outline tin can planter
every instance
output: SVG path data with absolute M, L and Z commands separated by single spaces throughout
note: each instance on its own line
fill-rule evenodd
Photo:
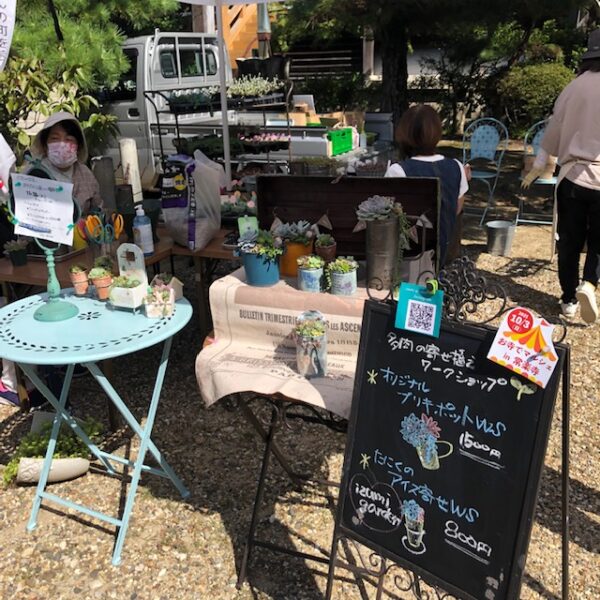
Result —
M 345 273 L 331 272 L 331 287 L 330 291 L 332 295 L 352 295 L 356 293 L 357 289 L 357 274 L 355 269 L 353 272 Z
M 280 276 L 279 259 L 272 260 L 262 255 L 250 253 L 243 253 L 241 254 L 246 276 L 246 280 L 249 286 L 266 287 L 274 285 L 279 282 Z
M 297 367 L 299 374 L 307 378 L 327 376 L 327 352 L 326 329 L 327 323 L 324 317 L 319 311 L 313 310 L 303 312 L 297 319 L 297 323 L 294 329 L 294 337 L 296 341 L 296 349 Z
M 307 292 L 322 292 L 323 268 L 312 268 L 312 269 L 300 267 L 298 269 L 298 289 Z
M 357 277 L 358 263 L 351 257 L 339 257 L 327 265 L 327 277 L 329 290 L 332 295 L 352 295 L 356 293 L 357 287 Z
M 313 244 L 312 240 L 309 244 L 305 244 L 298 242 L 286 242 L 284 254 L 282 255 L 280 264 L 281 274 L 285 276 L 296 277 L 298 273 L 298 268 L 297 259 L 301 256 L 311 254 L 313 248 Z
M 398 258 L 399 228 L 399 222 L 397 218 L 387 218 L 389 219 L 367 221 L 366 236 L 366 253 L 367 287 L 387 290 L 391 289 L 395 282 Z

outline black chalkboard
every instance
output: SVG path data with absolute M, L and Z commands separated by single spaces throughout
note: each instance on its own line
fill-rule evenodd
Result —
M 335 537 L 350 537 L 458 597 L 479 600 L 518 599 L 547 440 L 566 350 L 558 346 L 559 363 L 547 387 L 516 399 L 518 391 L 511 383 L 512 373 L 485 358 L 496 331 L 489 328 L 443 324 L 438 339 L 394 328 L 394 305 L 368 301 L 365 308 Z

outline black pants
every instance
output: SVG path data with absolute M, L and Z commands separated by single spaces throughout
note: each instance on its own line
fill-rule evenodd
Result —
M 582 279 L 597 286 L 600 275 L 600 189 L 589 189 L 573 183 L 567 179 L 563 179 L 559 186 L 557 193 L 558 225 L 558 270 L 563 302 L 571 302 L 575 300 L 576 289 L 580 282 L 579 271 L 580 255 L 587 241 L 587 252 L 584 265 Z

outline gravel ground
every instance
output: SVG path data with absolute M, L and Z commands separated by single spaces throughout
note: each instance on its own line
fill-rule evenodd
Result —
M 38 528 L 30 534 L 25 529 L 35 488 L 14 486 L 0 491 L 0 596 L 7 599 L 30 600 L 95 598 L 127 600 L 158 599 L 322 599 L 326 583 L 325 566 L 256 549 L 250 564 L 249 579 L 238 592 L 235 584 L 254 495 L 262 447 L 256 435 L 239 413 L 230 411 L 221 403 L 207 410 L 202 407 L 194 375 L 194 359 L 202 344 L 195 319 L 176 337 L 153 436 L 156 443 L 192 491 L 184 502 L 169 483 L 152 475 L 142 478 L 119 568 L 109 563 L 114 541 L 113 529 L 85 516 L 48 507 L 40 511 Z M 586 327 L 577 318 L 568 329 L 567 342 L 572 345 L 571 434 L 571 599 L 600 599 L 600 455 L 597 429 L 600 425 L 599 371 L 597 360 L 600 326 Z M 556 264 L 547 261 L 550 238 L 549 227 L 520 226 L 515 237 L 511 259 L 485 254 L 485 237 L 475 218 L 468 218 L 464 236 L 466 250 L 485 274 L 501 281 L 512 300 L 550 316 L 558 313 Z M 328 554 L 333 523 L 332 498 L 321 487 L 295 491 L 277 465 L 273 466 L 258 533 L 265 539 L 322 555 Z M 561 599 L 560 509 L 561 399 L 556 408 L 526 568 L 521 598 Z M 345 437 L 316 426 L 305 426 L 301 435 L 289 436 L 281 444 L 299 456 L 297 469 L 339 480 Z M 158 364 L 159 350 L 154 348 L 115 362 L 115 385 L 136 416 L 142 415 L 151 392 L 149 381 Z M 53 492 L 112 514 L 125 501 L 122 483 L 95 471 L 77 480 L 52 486 Z M 22 435 L 29 430 L 31 415 L 0 405 L 0 470 L 7 464 Z M 106 408 L 101 391 L 89 376 L 74 382 L 72 401 L 76 416 L 91 415 L 107 424 Z M 514 183 L 500 185 L 500 214 L 514 213 L 517 159 L 507 161 L 506 179 Z M 106 438 L 105 446 L 120 454 L 136 453 L 136 441 L 125 428 Z M 339 577 L 333 595 L 336 600 L 366 597 L 350 576 Z M 193 287 L 192 272 L 183 261 L 178 263 L 178 274 L 186 280 L 188 293 Z M 367 582 L 363 590 L 373 598 L 374 589 Z M 542 197 L 534 199 L 538 209 L 544 206 Z M 410 598 L 397 592 L 389 597 Z

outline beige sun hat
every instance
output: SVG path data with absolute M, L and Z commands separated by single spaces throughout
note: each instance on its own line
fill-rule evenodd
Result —
M 79 162 L 84 163 L 87 161 L 88 155 L 88 150 L 83 131 L 79 122 L 75 116 L 68 112 L 64 111 L 60 111 L 53 114 L 46 120 L 41 128 L 36 135 L 30 149 L 33 157 L 36 158 L 43 158 L 46 154 L 41 139 L 42 132 L 63 121 L 73 121 L 80 130 L 83 143 L 79 145 L 77 154 Z

